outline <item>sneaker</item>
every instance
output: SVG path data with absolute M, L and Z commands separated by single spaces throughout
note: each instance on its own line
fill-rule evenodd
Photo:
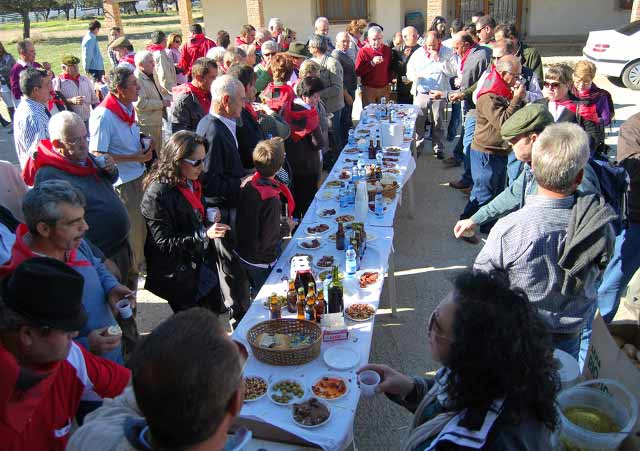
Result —
M 435 155 L 438 160 L 444 160 L 444 153 L 441 151 L 437 151 Z

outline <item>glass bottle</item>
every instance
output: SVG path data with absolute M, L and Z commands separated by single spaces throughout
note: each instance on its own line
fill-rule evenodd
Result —
M 374 139 L 375 138 L 371 137 L 370 142 L 368 149 L 368 159 L 373 160 L 376 158 L 376 149 L 374 143 Z
M 328 313 L 339 313 L 344 310 L 343 297 L 343 289 L 342 284 L 339 279 L 339 273 L 338 266 L 334 266 L 332 271 L 333 273 L 330 285 L 328 291 Z
M 270 299 L 270 318 L 271 320 L 280 319 L 281 317 L 281 306 L 279 302 L 278 297 L 276 293 L 272 293 L 272 294 L 269 299 Z
M 304 290 L 301 286 L 299 289 L 298 287 L 297 298 L 296 306 L 297 314 L 297 319 L 305 319 L 305 295 Z
M 304 319 L 314 322 L 316 321 L 316 312 L 314 302 L 312 299 L 308 299 L 304 310 Z
M 326 303 L 324 297 L 322 282 L 318 282 L 315 306 L 316 314 L 316 322 L 320 323 L 323 316 L 326 310 Z
M 292 279 L 288 280 L 287 304 L 287 310 L 291 313 L 296 313 L 296 309 L 297 297 L 295 286 L 295 281 Z
M 339 250 L 344 250 L 345 248 L 345 234 L 343 222 L 338 224 L 338 229 L 336 233 L 336 249 Z

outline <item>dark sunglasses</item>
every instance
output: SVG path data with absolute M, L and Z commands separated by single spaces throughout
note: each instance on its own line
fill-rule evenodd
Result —
M 545 88 L 552 88 L 556 89 L 557 88 L 560 86 L 560 83 L 556 82 L 551 82 L 545 81 L 543 85 L 544 85 Z
M 429 318 L 428 323 L 428 335 L 432 335 L 443 339 L 452 343 L 455 343 L 455 340 L 444 335 L 436 333 L 434 330 L 437 326 L 437 319 L 438 315 L 437 310 L 439 309 L 435 308 L 432 312 Z
M 204 160 L 203 159 L 193 160 L 185 158 L 183 158 L 182 161 L 183 161 L 194 167 L 198 167 L 202 164 Z

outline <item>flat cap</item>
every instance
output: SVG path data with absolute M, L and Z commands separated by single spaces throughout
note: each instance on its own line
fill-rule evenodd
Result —
M 80 63 L 80 59 L 78 57 L 70 55 L 67 55 L 62 58 L 62 64 L 67 66 L 79 64 Z
M 508 141 L 520 135 L 527 134 L 533 132 L 540 132 L 548 125 L 554 123 L 553 117 L 544 104 L 533 103 L 527 105 L 514 113 L 501 127 L 501 134 L 503 139 Z
M 131 45 L 130 41 L 125 37 L 123 36 L 114 40 L 109 46 L 109 48 L 114 49 L 122 47 L 127 47 Z

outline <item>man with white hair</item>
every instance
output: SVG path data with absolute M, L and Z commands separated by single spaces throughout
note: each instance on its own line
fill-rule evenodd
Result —
M 256 63 L 260 63 L 262 60 L 262 45 L 266 42 L 271 42 L 271 35 L 267 28 L 260 27 L 256 29 L 255 36 L 255 41 L 254 41 L 256 48 Z
M 161 153 L 163 144 L 163 134 L 162 129 L 163 121 L 163 117 L 166 117 L 166 108 L 170 106 L 171 102 L 171 98 L 168 92 L 159 84 L 155 70 L 155 61 L 153 53 L 147 50 L 139 51 L 135 56 L 136 69 L 134 73 L 137 79 L 140 88 L 137 101 L 134 104 L 140 127 L 142 133 L 152 138 L 156 146 L 156 152 Z
M 222 223 L 230 225 L 231 229 L 224 238 L 214 240 L 218 256 L 218 273 L 226 307 L 233 306 L 234 317 L 238 322 L 249 307 L 249 287 L 245 273 L 235 252 L 235 221 L 240 193 L 241 181 L 246 174 L 241 161 L 236 134 L 236 120 L 241 117 L 242 109 L 246 102 L 246 95 L 244 87 L 240 81 L 228 75 L 221 75 L 211 85 L 212 102 L 209 113 L 200 120 L 196 132 L 207 140 L 208 146 L 201 177 L 205 199 L 208 207 L 216 207 L 220 209 Z
M 278 45 L 278 49 L 282 51 L 285 36 L 284 35 L 284 25 L 282 20 L 278 18 L 271 18 L 268 23 L 268 30 L 270 34 L 272 40 Z
M 425 127 L 427 118 L 432 127 L 432 140 L 433 152 L 438 159 L 444 159 L 444 151 L 443 137 L 444 133 L 443 118 L 446 96 L 449 89 L 449 78 L 456 75 L 456 69 L 452 57 L 452 51 L 448 48 L 441 45 L 440 39 L 435 31 L 428 31 L 424 45 L 415 52 L 408 62 L 406 71 L 407 77 L 412 83 L 411 93 L 414 97 L 413 103 L 419 106 L 421 111 L 416 124 L 417 141 L 416 146 L 419 155 L 423 150 L 425 138 Z
M 360 76 L 362 85 L 362 103 L 364 107 L 372 103 L 378 103 L 382 97 L 388 98 L 390 93 L 389 85 L 391 78 L 390 74 L 391 64 L 391 50 L 383 41 L 384 37 L 381 28 L 377 26 L 371 26 L 367 33 L 367 44 L 358 52 L 355 65 L 357 75 Z
M 418 33 L 415 27 L 409 26 L 402 29 L 402 43 L 392 49 L 392 58 L 391 69 L 394 74 L 396 81 L 398 98 L 397 103 L 402 104 L 413 104 L 412 83 L 407 76 L 407 65 L 414 52 L 420 48 L 418 41 Z
M 336 47 L 330 55 L 337 60 L 342 67 L 343 73 L 343 95 L 345 105 L 341 115 L 341 138 L 343 144 L 347 142 L 348 135 L 348 131 L 352 126 L 352 109 L 355 97 L 355 93 L 357 86 L 357 75 L 355 69 L 355 63 L 350 53 L 350 37 L 346 30 L 337 34 L 336 39 Z
M 255 66 L 254 70 L 256 74 L 256 83 L 255 87 L 257 95 L 259 95 L 273 79 L 270 70 L 270 66 L 272 58 L 277 52 L 277 44 L 272 41 L 265 41 L 261 47 L 261 61 Z
M 329 20 L 325 17 L 318 17 L 314 24 L 314 33 L 310 37 L 308 41 L 308 46 L 314 36 L 320 37 L 326 41 L 326 45 L 328 49 L 328 52 L 332 52 L 335 47 L 331 41 L 329 35 L 330 25 Z
M 485 246 L 476 258 L 474 269 L 486 271 L 496 269 L 507 270 L 511 284 L 522 289 L 548 323 L 554 346 L 567 352 L 577 358 L 580 348 L 581 334 L 589 316 L 593 315 L 597 294 L 597 283 L 613 251 L 614 233 L 610 223 L 617 215 L 598 194 L 581 195 L 576 193 L 577 187 L 581 183 L 589 156 L 589 142 L 586 134 L 577 124 L 561 123 L 548 126 L 539 136 L 532 148 L 532 169 L 538 185 L 537 195 L 530 195 L 523 208 L 499 220 L 489 235 Z

